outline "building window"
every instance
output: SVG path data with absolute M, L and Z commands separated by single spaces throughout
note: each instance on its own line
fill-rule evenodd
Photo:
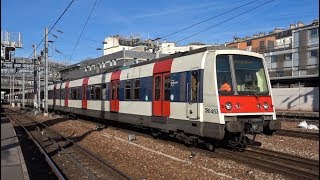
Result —
M 285 54 L 285 61 L 291 61 L 292 59 L 292 55 L 290 54 Z
M 259 44 L 260 42 L 259 46 L 260 44 L 260 49 L 263 50 L 265 46 L 265 41 L 260 41 Z
M 271 63 L 276 63 L 277 61 L 277 56 L 273 55 L 272 57 L 271 55 Z
M 125 100 L 130 100 L 131 98 L 131 80 L 127 80 L 126 82 L 125 80 Z
M 318 49 L 314 50 L 310 50 L 309 53 L 309 57 L 312 58 L 317 58 L 318 56 Z
M 283 77 L 284 73 L 284 71 L 277 71 L 276 73 L 276 77 Z
M 269 50 L 273 50 L 274 48 L 274 41 L 268 40 L 268 48 Z
M 140 98 L 140 81 L 141 80 L 138 79 L 134 80 L 134 88 L 133 92 L 134 90 L 133 95 L 133 99 L 135 100 L 139 100 Z
M 318 29 L 319 28 L 313 28 L 315 29 L 311 29 L 310 32 L 310 36 L 311 38 L 315 38 L 319 36 Z
M 284 57 L 285 61 L 284 62 L 284 67 L 292 67 L 292 55 L 290 54 L 285 54 Z
M 314 65 L 318 64 L 318 58 L 319 54 L 317 53 L 319 53 L 318 49 L 314 49 L 316 50 L 310 50 L 308 53 L 309 59 L 308 57 L 307 64 L 308 65 Z

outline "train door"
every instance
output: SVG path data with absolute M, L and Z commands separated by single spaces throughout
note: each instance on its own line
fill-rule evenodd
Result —
M 62 105 L 61 101 L 62 97 L 62 91 L 63 93 L 62 88 L 62 84 L 64 83 L 60 83 L 59 97 L 59 107 L 60 109 Z
M 191 119 L 199 119 L 199 99 L 200 95 L 199 91 L 200 83 L 200 72 L 198 68 L 196 68 L 190 70 L 190 75 L 189 82 L 187 82 L 187 105 L 187 117 Z
M 166 117 L 170 116 L 170 79 L 171 81 L 170 73 L 164 73 L 160 74 L 157 74 L 153 76 L 153 95 L 152 108 L 153 116 L 162 116 Z
M 112 81 L 111 82 L 111 90 L 110 107 L 110 111 L 114 112 L 118 112 L 119 110 L 119 91 L 120 81 L 118 80 L 114 80 Z
M 90 78 L 86 77 L 83 79 L 82 88 L 82 99 L 81 97 L 82 101 L 82 107 L 83 109 L 87 109 L 87 93 L 88 79 Z

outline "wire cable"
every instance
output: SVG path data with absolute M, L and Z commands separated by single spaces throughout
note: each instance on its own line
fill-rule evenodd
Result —
M 271 1 L 275 1 L 276 0 L 271 0 L 269 1 L 268 1 L 253 8 L 244 12 L 230 18 L 226 20 L 214 25 L 215 26 L 211 26 L 203 30 L 198 32 L 186 37 L 186 38 L 181 39 L 176 42 L 177 43 L 183 41 L 192 37 L 208 30 L 218 26 L 219 25 L 220 25 L 227 22 L 240 16 L 248 13 L 254 10 L 267 4 L 273 2 Z
M 98 0 L 95 0 L 94 4 L 90 12 L 89 16 L 88 16 L 86 21 L 84 25 L 81 33 L 80 36 L 79 36 L 75 46 L 74 46 L 73 50 L 69 59 L 70 62 L 72 58 L 76 48 L 77 47 L 79 42 L 86 27 L 91 16 L 94 9 L 96 5 Z
M 52 30 L 60 20 L 62 17 L 70 7 L 73 3 L 75 0 L 72 0 L 67 7 L 56 21 L 53 26 L 52 26 L 48 32 L 49 33 L 45 35 L 45 37 L 40 41 L 41 42 L 37 44 L 39 45 L 37 45 L 35 50 L 39 49 L 38 48 L 42 43 L 45 39 L 47 35 L 50 34 L 50 33 Z M 28 58 L 29 59 L 34 53 L 34 51 L 33 51 Z
M 195 23 L 179 30 L 169 34 L 162 37 L 159 37 L 162 39 L 167 37 L 178 33 L 185 30 L 195 26 L 201 24 L 210 20 L 218 17 L 228 13 L 235 10 L 243 7 L 253 3 L 257 1 L 258 0 L 253 0 L 255 1 L 251 1 L 242 5 L 229 10 L 214 16 L 204 20 L 197 23 Z

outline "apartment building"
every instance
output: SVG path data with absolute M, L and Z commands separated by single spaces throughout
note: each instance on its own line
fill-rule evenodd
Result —
M 230 46 L 245 50 L 257 52 L 263 54 L 265 57 L 271 80 L 273 86 L 287 86 L 291 87 L 296 85 L 301 86 L 319 86 L 318 80 L 319 72 L 319 20 L 314 20 L 311 24 L 305 25 L 301 21 L 296 24 L 291 24 L 289 29 L 279 29 L 277 28 L 267 34 L 263 33 L 256 34 L 251 37 L 241 38 L 235 38 L 233 42 L 225 44 L 226 46 Z

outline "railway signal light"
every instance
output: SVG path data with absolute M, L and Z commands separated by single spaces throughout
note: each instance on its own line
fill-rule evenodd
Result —
M 7 61 L 11 61 L 11 56 L 12 58 L 11 54 L 11 51 L 15 51 L 15 47 L 5 47 L 4 50 L 4 60 Z

